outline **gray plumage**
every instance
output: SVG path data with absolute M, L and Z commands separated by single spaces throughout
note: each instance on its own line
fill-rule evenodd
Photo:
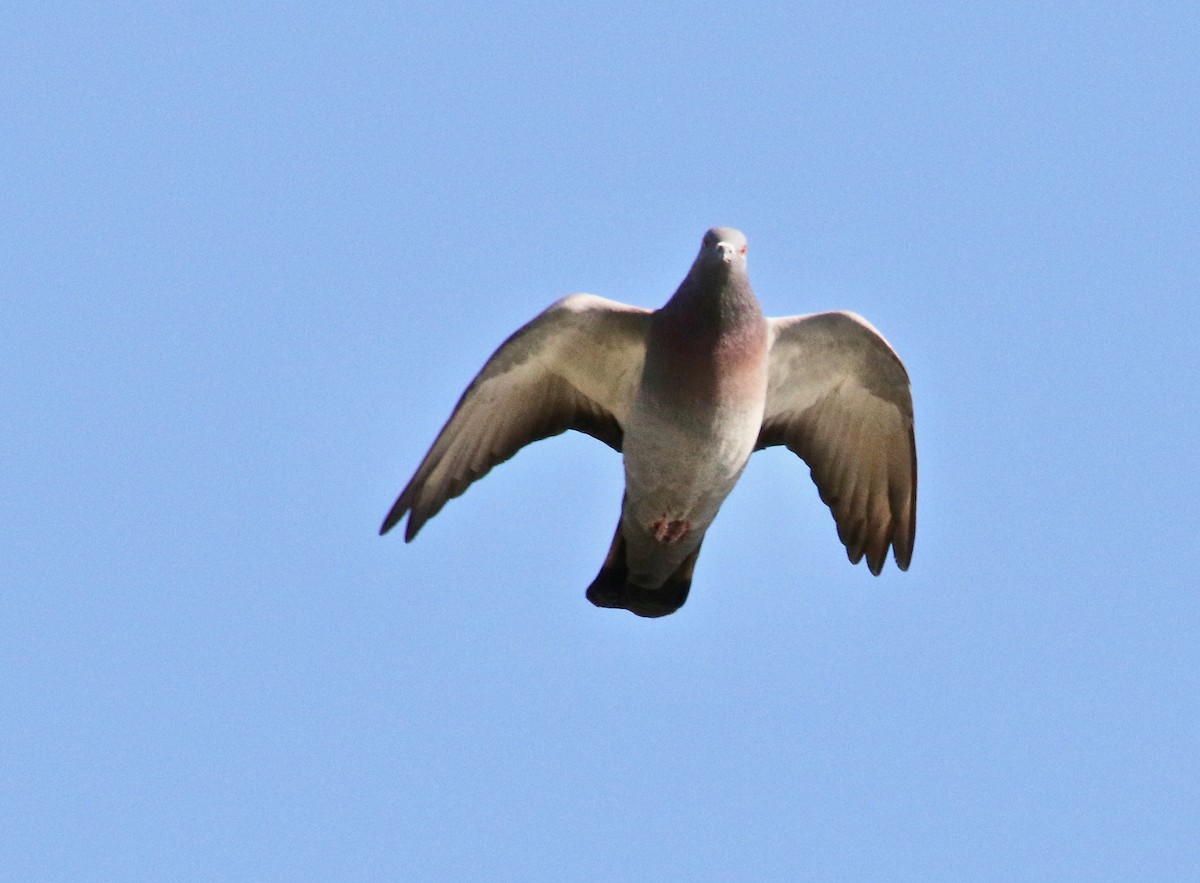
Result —
M 407 514 L 406 541 L 449 500 L 528 443 L 575 428 L 623 452 L 626 486 L 619 522 L 605 562 L 586 594 L 598 606 L 625 608 L 645 617 L 675 612 L 686 601 L 702 539 L 754 450 L 782 444 L 805 460 L 853 564 L 865 558 L 872 573 L 880 573 L 890 547 L 901 570 L 909 567 L 915 534 L 917 473 L 910 384 L 899 357 L 871 325 L 852 313 L 838 312 L 768 319 L 763 316 L 747 277 L 745 236 L 727 227 L 706 232 L 699 254 L 679 288 L 656 312 L 581 293 L 558 301 L 504 342 L 468 387 L 432 447 L 382 523 L 384 534 Z

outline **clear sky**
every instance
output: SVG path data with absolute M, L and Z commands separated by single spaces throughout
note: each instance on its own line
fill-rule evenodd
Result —
M 733 4 L 349 3 L 18 3 L 0 11 L 0 418 L 0 827 L 0 877 L 16 880 L 1179 880 L 1200 878 L 1200 599 L 1197 592 L 1200 228 L 1200 13 L 1194 3 Z M 576 433 L 533 445 L 450 504 L 411 545 L 375 530 L 470 378 L 505 336 L 559 296 L 578 290 L 657 307 L 682 279 L 707 226 L 736 225 L 748 234 L 751 280 L 771 316 L 850 308 L 870 318 L 905 358 L 913 383 L 921 483 L 916 553 L 909 573 L 850 566 L 803 463 L 781 450 L 757 454 L 708 536 L 688 604 L 656 622 L 592 607 L 582 596 L 608 548 L 622 492 L 619 456 Z

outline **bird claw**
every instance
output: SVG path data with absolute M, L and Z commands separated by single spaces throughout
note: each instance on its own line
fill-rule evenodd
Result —
M 673 545 L 679 543 L 689 535 L 692 529 L 691 521 L 679 519 L 661 519 L 653 524 L 653 534 L 656 541 L 665 545 Z

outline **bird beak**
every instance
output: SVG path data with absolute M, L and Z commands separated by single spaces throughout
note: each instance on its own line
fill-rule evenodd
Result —
M 724 264 L 731 264 L 736 253 L 735 247 L 727 242 L 721 241 L 715 244 L 715 250 L 719 258 Z

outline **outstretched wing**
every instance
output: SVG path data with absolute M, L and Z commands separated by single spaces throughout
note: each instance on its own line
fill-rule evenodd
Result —
M 574 429 L 591 435 L 620 451 L 624 426 L 642 370 L 650 311 L 589 295 L 574 295 L 561 299 L 512 335 L 490 358 L 465 391 L 428 453 L 384 520 L 380 532 L 385 533 L 410 512 L 404 536 L 408 542 L 451 499 L 528 443 Z
M 822 500 L 829 506 L 852 564 L 866 556 L 871 573 L 879 575 L 891 545 L 899 569 L 906 570 L 911 562 L 916 524 L 917 463 L 909 376 L 899 358 L 885 340 L 868 322 L 849 312 L 828 313 L 769 319 L 771 338 L 769 381 L 766 408 L 757 448 L 784 445 L 807 462 Z

